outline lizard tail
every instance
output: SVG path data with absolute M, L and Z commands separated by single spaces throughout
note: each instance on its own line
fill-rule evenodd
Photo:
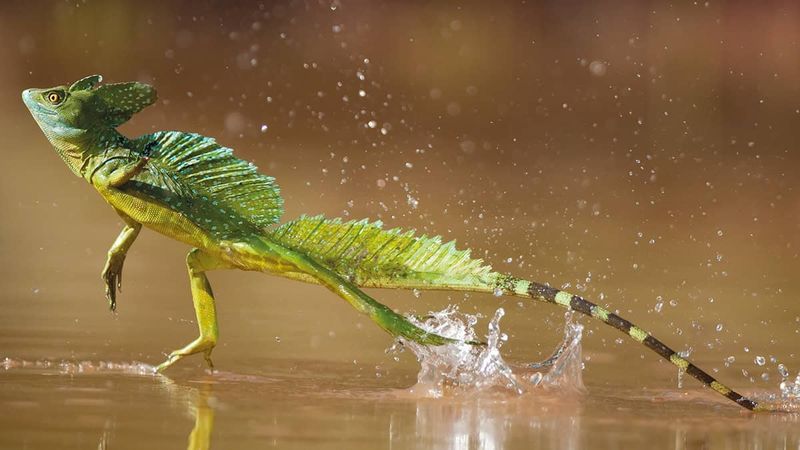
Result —
M 598 319 L 628 335 L 715 391 L 749 410 L 766 410 L 766 408 L 732 390 L 679 355 L 663 343 L 632 323 L 578 296 L 540 284 L 497 273 L 479 259 L 472 258 L 469 251 L 457 249 L 454 242 L 443 243 L 440 237 L 415 236 L 414 232 L 397 229 L 383 230 L 380 222 L 358 221 L 302 216 L 275 229 L 268 235 L 272 241 L 307 255 L 361 288 L 389 288 L 478 292 L 511 295 L 552 303 Z M 282 275 L 310 282 L 316 282 L 300 273 L 282 273 Z
M 765 410 L 757 402 L 738 393 L 720 382 L 712 376 L 693 364 L 666 345 L 661 341 L 627 320 L 579 296 L 554 288 L 534 282 L 522 280 L 508 280 L 502 289 L 503 293 L 555 304 L 600 320 L 608 325 L 621 331 L 699 381 L 706 386 L 739 405 L 751 411 L 758 411 Z

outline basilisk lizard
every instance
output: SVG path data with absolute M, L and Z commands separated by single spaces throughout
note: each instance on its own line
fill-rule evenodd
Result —
M 260 174 L 253 165 L 234 157 L 231 150 L 202 135 L 176 131 L 158 132 L 130 139 L 115 129 L 158 98 L 153 87 L 137 82 L 102 84 L 100 75 L 91 75 L 68 86 L 25 90 L 21 97 L 52 146 L 74 174 L 89 182 L 120 216 L 126 225 L 110 249 L 102 274 L 109 306 L 114 310 L 126 254 L 143 226 L 192 246 L 186 260 L 200 337 L 172 353 L 156 368 L 160 372 L 186 356 L 202 352 L 208 365 L 213 367 L 210 355 L 218 340 L 215 300 L 205 272 L 216 269 L 236 269 L 258 271 L 322 285 L 337 294 L 391 335 L 427 345 L 446 345 L 453 340 L 425 331 L 360 290 L 365 287 L 470 291 L 522 297 L 551 303 L 594 317 L 626 334 L 720 394 L 749 410 L 760 410 L 758 403 L 733 391 L 639 327 L 607 309 L 562 290 L 493 271 L 489 265 L 437 237 L 415 236 L 413 231 L 385 230 L 380 222 L 352 221 L 305 216 L 279 225 L 283 202 L 273 178 Z

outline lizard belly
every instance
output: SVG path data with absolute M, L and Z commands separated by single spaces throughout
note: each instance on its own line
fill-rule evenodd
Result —
M 204 248 L 212 247 L 213 239 L 209 234 L 183 215 L 149 198 L 142 198 L 138 195 L 120 190 L 114 189 L 102 193 L 105 200 L 114 207 L 123 212 L 144 226 L 167 236 L 195 247 Z

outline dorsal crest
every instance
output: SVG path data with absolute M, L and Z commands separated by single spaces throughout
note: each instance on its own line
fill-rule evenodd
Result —
M 231 149 L 221 146 L 212 138 L 197 134 L 173 131 L 155 133 L 139 137 L 134 142 L 134 146 L 138 152 L 148 154 L 151 158 L 150 169 L 158 171 L 163 184 L 172 184 L 169 189 L 184 196 L 213 199 L 215 205 L 232 211 L 256 227 L 261 228 L 277 223 L 283 212 L 283 202 L 274 178 L 259 173 L 254 165 L 234 157 Z

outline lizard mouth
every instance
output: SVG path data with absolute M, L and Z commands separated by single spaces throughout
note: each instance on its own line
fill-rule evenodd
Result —
M 48 110 L 38 106 L 34 107 L 34 108 L 38 114 L 39 113 L 54 116 L 56 115 L 56 112 Z

